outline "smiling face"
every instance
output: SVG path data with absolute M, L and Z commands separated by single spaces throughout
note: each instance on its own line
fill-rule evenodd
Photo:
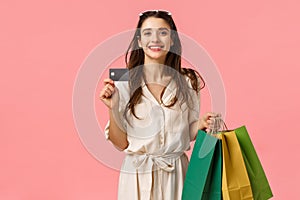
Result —
M 155 63 L 165 64 L 164 63 L 165 59 L 168 52 L 170 48 L 173 44 L 173 42 L 171 38 L 171 31 L 170 27 L 167 22 L 163 19 L 154 17 L 148 17 L 143 23 L 140 30 L 141 31 L 141 35 L 138 41 L 139 47 L 143 48 L 144 53 L 145 57 L 144 60 L 144 64 Z

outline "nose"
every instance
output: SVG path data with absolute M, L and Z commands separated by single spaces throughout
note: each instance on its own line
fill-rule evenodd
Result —
M 155 31 L 152 35 L 152 39 L 151 37 L 152 42 L 156 43 L 160 42 L 160 39 L 157 32 Z

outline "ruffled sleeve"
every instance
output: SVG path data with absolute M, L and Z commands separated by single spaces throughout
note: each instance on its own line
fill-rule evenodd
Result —
M 191 97 L 190 101 L 190 105 L 191 105 L 189 109 L 188 119 L 190 132 L 190 139 L 191 141 L 195 140 L 198 130 L 198 124 L 200 112 L 200 91 L 197 93 L 192 87 L 190 79 L 188 80 L 189 84 L 190 96 Z
M 122 131 L 127 132 L 127 123 L 125 119 L 124 118 L 125 106 L 126 108 L 127 103 L 129 100 L 129 93 L 128 82 L 122 81 L 116 81 L 114 85 L 118 88 L 120 100 L 119 98 L 119 109 L 118 116 L 119 117 L 115 118 L 116 122 L 119 126 L 119 127 Z M 108 120 L 106 125 L 104 129 L 105 138 L 108 140 L 109 140 L 109 132 L 110 120 Z

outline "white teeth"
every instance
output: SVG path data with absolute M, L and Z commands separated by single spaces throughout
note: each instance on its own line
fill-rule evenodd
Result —
M 148 48 L 153 49 L 161 49 L 163 47 L 159 46 L 151 46 Z

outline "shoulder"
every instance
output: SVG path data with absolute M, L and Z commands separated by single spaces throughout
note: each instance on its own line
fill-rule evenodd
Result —
M 128 94 L 130 94 L 129 85 L 128 81 L 115 81 L 114 83 L 117 88 L 118 88 L 120 96 L 126 99 L 129 99 L 130 95 Z
M 129 86 L 128 81 L 115 81 L 114 83 L 117 88 L 118 86 L 118 89 L 122 89 L 129 90 Z
M 200 75 L 196 70 L 189 68 L 182 68 L 182 72 L 181 73 L 184 77 L 187 82 L 189 88 L 199 92 L 202 87 L 204 84 L 204 82 Z

